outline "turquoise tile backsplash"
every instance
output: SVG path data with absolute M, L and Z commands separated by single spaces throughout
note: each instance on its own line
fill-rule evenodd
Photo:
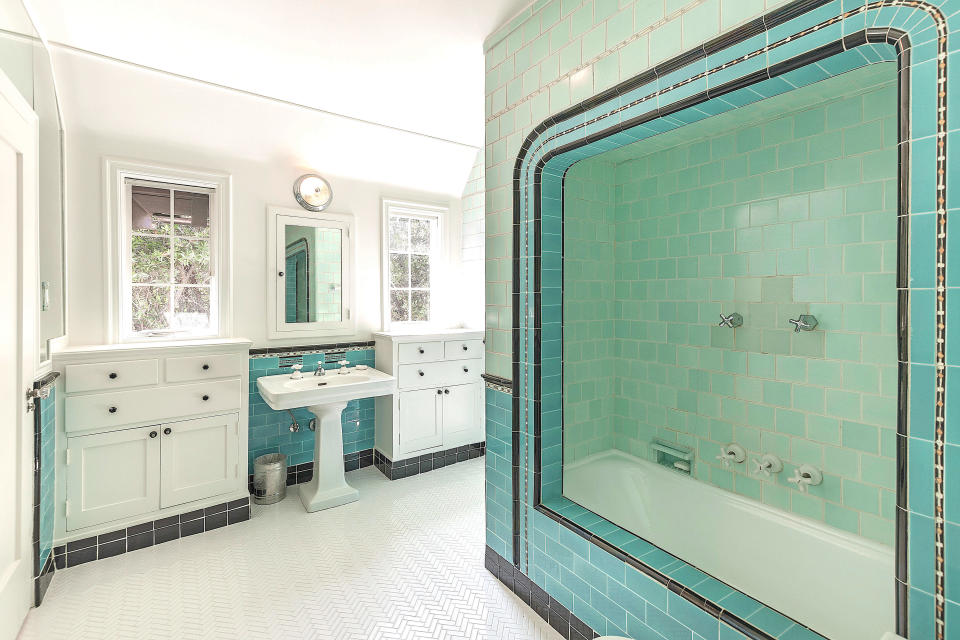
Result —
M 294 433 L 289 430 L 291 422 L 289 414 L 285 411 L 274 411 L 261 399 L 255 381 L 261 376 L 291 374 L 290 367 L 281 368 L 278 356 L 256 356 L 249 359 L 249 441 L 248 474 L 253 474 L 253 460 L 260 455 L 277 452 L 286 454 L 288 467 L 313 461 L 314 435 L 307 426 L 313 416 L 305 409 L 294 409 L 294 414 L 301 427 L 300 432 Z M 343 441 L 344 454 L 372 449 L 374 445 L 375 413 L 373 397 L 349 402 L 342 415 Z M 375 365 L 373 348 L 348 350 L 344 354 L 350 365 L 363 364 L 371 367 Z M 330 370 L 336 368 L 336 362 L 324 363 L 324 353 L 302 355 L 304 375 L 309 375 L 320 366 Z

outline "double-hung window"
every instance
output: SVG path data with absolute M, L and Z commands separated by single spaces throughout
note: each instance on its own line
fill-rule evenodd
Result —
M 228 266 L 226 240 L 225 183 L 221 180 L 198 180 L 195 176 L 172 173 L 168 176 L 116 168 L 111 174 L 116 191 L 112 260 L 114 266 L 111 313 L 115 340 L 124 341 L 213 337 L 227 335 L 225 298 Z
M 441 207 L 414 203 L 384 200 L 383 206 L 384 284 L 384 326 L 399 324 L 428 324 L 436 319 L 438 302 L 435 290 L 439 261 L 442 254 L 441 229 L 442 218 L 448 209 Z

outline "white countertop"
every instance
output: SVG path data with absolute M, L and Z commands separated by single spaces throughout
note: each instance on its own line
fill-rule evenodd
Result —
M 481 329 L 455 328 L 451 329 L 436 329 L 432 328 L 423 330 L 411 329 L 381 332 L 374 332 L 372 336 L 393 339 L 419 339 L 423 340 L 430 339 L 459 338 L 483 339 L 485 335 L 485 331 Z
M 51 354 L 54 360 L 62 356 L 69 356 L 75 354 L 98 353 L 108 353 L 157 349 L 185 348 L 224 347 L 248 348 L 253 342 L 244 338 L 217 338 L 213 339 L 161 340 L 130 343 L 123 343 L 88 345 L 72 345 L 56 351 Z

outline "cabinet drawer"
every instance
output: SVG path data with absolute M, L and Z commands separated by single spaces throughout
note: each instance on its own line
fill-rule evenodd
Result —
M 468 340 L 449 340 L 445 342 L 445 359 L 470 359 L 482 357 L 484 350 L 483 340 L 474 339 Z
M 444 365 L 448 363 L 440 362 L 434 362 L 432 363 L 403 365 L 399 366 L 398 385 L 399 389 L 412 389 L 434 387 L 442 386 L 445 382 L 445 377 L 446 371 Z
M 181 382 L 237 376 L 241 376 L 245 363 L 240 354 L 222 354 L 219 355 L 182 357 L 166 359 L 165 381 L 170 382 Z
M 435 342 L 409 343 L 402 343 L 398 345 L 398 357 L 399 363 L 416 363 L 436 361 L 444 359 L 444 346 L 442 342 L 437 341 Z
M 107 431 L 138 423 L 159 422 L 173 418 L 238 409 L 241 405 L 241 384 L 239 380 L 221 381 L 79 396 L 67 397 L 65 401 L 65 431 L 70 432 L 96 430 Z
M 402 389 L 412 389 L 449 386 L 479 381 L 481 372 L 481 360 L 464 360 L 429 363 L 418 365 L 403 365 L 399 366 L 398 387 Z
M 157 359 L 147 360 L 125 361 L 89 364 L 67 365 L 65 369 L 65 391 L 69 393 L 117 389 L 156 384 L 159 382 L 158 363 Z

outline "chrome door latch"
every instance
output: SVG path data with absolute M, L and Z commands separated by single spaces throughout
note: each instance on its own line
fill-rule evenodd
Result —
M 49 397 L 50 393 L 50 389 L 47 385 L 38 389 L 31 388 L 27 390 L 26 394 L 27 406 L 27 411 L 30 412 L 34 411 L 36 405 L 35 402 L 38 399 L 45 399 Z

